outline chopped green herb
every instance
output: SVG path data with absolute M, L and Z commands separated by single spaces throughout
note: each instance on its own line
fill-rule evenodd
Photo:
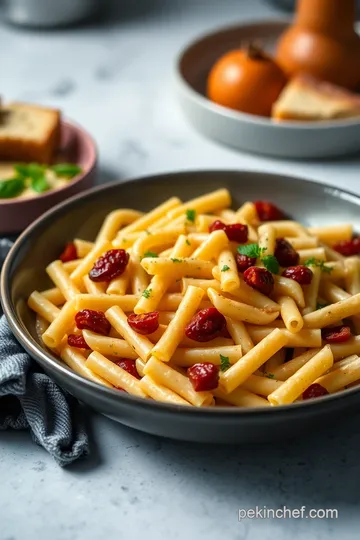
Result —
M 327 273 L 331 273 L 333 269 L 332 267 L 326 266 L 325 262 L 314 257 L 311 258 L 305 261 L 304 265 L 307 266 L 312 266 L 319 267 L 321 271 Z
M 224 265 L 221 269 L 221 272 L 225 272 L 231 269 L 230 268 L 228 265 Z
M 143 297 L 147 299 L 149 299 L 151 296 L 152 289 L 150 287 L 149 289 L 145 289 L 142 294 Z
M 151 235 L 152 234 L 147 228 L 145 231 L 147 235 Z
M 21 177 L 17 178 L 6 180 L 0 181 L 0 199 L 5 199 L 15 197 L 21 194 L 25 188 L 25 179 Z
M 28 164 L 18 164 L 14 165 L 14 169 L 16 173 L 20 176 L 25 178 L 36 179 L 36 178 L 44 176 L 44 175 L 46 171 L 46 165 L 42 165 L 37 163 L 30 163 Z
M 186 240 L 186 244 L 189 246 L 191 246 L 191 244 L 189 240 L 187 238 Z
M 275 377 L 276 376 L 272 373 L 264 372 L 264 374 L 267 378 L 274 379 Z
M 187 221 L 195 223 L 196 214 L 196 210 L 192 209 L 188 209 L 187 211 L 186 209 L 186 215 Z
M 278 274 L 280 270 L 280 267 L 277 258 L 273 255 L 267 255 L 261 259 L 264 265 L 267 270 L 274 274 Z
M 275 274 L 279 274 L 280 268 L 279 263 L 274 255 L 267 255 L 263 256 L 264 252 L 266 252 L 266 248 L 260 248 L 258 244 L 248 244 L 237 247 L 237 251 L 241 254 L 251 258 L 260 258 L 264 265 L 267 270 Z
M 175 258 L 171 258 L 171 261 L 175 263 L 180 263 L 184 260 L 183 259 Z
M 221 353 L 220 355 L 220 359 L 221 365 L 220 367 L 221 371 L 225 371 L 230 368 L 230 362 L 229 357 L 225 356 L 224 357 Z
M 50 186 L 44 174 L 42 175 L 37 177 L 33 177 L 31 180 L 31 188 L 38 193 L 42 193 L 50 189 Z
M 52 166 L 50 168 L 55 174 L 59 176 L 63 176 L 68 178 L 72 178 L 81 173 L 83 169 L 79 166 L 75 164 L 67 163 L 60 163 Z
M 253 258 L 257 258 L 261 256 L 266 250 L 266 248 L 260 248 L 258 244 L 248 244 L 246 245 L 238 246 L 237 250 L 240 254 Z
M 144 253 L 144 257 L 150 257 L 157 258 L 158 256 L 158 254 L 154 252 L 150 251 L 148 251 Z
M 317 303 L 316 306 L 316 310 L 323 309 L 321 308 L 327 307 L 328 304 Z

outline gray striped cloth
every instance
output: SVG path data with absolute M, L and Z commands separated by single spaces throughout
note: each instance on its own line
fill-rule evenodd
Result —
M 0 318 L 0 430 L 9 429 L 29 429 L 34 441 L 50 453 L 59 465 L 66 466 L 81 457 L 89 454 L 89 446 L 82 407 L 72 396 L 58 387 L 39 367 L 22 348 L 11 332 L 4 314 Z M 7 240 L 0 240 L 0 269 L 12 242 Z

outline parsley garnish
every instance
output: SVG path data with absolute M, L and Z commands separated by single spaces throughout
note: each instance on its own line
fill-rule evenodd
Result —
M 258 244 L 248 244 L 237 247 L 237 251 L 241 254 L 251 258 L 261 258 L 262 263 L 263 263 L 265 268 L 272 273 L 278 274 L 280 270 L 280 266 L 275 256 L 273 255 L 267 255 L 263 256 L 264 252 L 266 252 L 266 248 L 260 248 Z
M 150 287 L 149 289 L 145 289 L 142 294 L 142 295 L 144 298 L 149 299 L 151 295 L 152 290 Z
M 240 254 L 247 256 L 251 258 L 257 258 L 261 256 L 266 250 L 266 248 L 260 248 L 258 244 L 246 244 L 248 245 L 243 245 L 238 247 L 237 250 Z
M 144 253 L 144 258 L 147 257 L 151 257 L 155 258 L 158 257 L 158 254 L 154 252 L 150 251 L 148 251 Z
M 220 367 L 221 371 L 225 371 L 230 368 L 230 362 L 229 357 L 225 356 L 224 357 L 221 353 L 220 355 L 220 359 L 221 365 Z
M 181 263 L 182 261 L 182 259 L 176 258 L 171 258 L 171 261 L 175 263 Z
M 316 306 L 316 310 L 323 309 L 321 308 L 327 307 L 328 304 L 317 303 Z
M 196 214 L 196 210 L 192 209 L 188 209 L 187 211 L 186 209 L 186 217 L 189 222 L 195 222 Z
M 187 238 L 186 240 L 186 244 L 189 246 L 191 246 L 191 244 L 189 240 Z
M 272 373 L 264 372 L 264 374 L 267 378 L 274 379 L 275 377 L 276 376 Z
M 313 257 L 305 261 L 304 265 L 307 266 L 312 266 L 319 267 L 321 271 L 327 273 L 331 273 L 333 269 L 332 267 L 326 266 L 325 262 L 314 257 Z
M 280 270 L 280 267 L 277 258 L 273 255 L 265 255 L 261 260 L 267 270 L 274 274 L 278 274 Z
M 221 272 L 225 272 L 231 269 L 230 268 L 228 265 L 224 265 L 221 269 Z

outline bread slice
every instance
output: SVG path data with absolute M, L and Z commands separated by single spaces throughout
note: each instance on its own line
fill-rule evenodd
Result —
M 31 104 L 19 103 L 12 103 L 0 106 L 0 159 L 6 160 L 23 161 L 27 162 L 32 161 L 42 163 L 50 163 L 52 160 L 60 144 L 60 111 Z
M 360 95 L 352 93 L 342 88 L 306 75 L 299 75 L 290 81 L 286 86 L 273 106 L 272 111 L 272 118 L 279 120 L 316 121 L 322 121 L 334 119 L 349 118 L 360 116 Z

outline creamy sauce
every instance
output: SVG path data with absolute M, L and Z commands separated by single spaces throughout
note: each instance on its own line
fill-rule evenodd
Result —
M 47 170 L 45 174 L 47 180 L 50 186 L 49 190 L 42 193 L 38 193 L 29 187 L 25 188 L 21 194 L 13 198 L 22 199 L 26 199 L 36 197 L 48 192 L 61 188 L 70 183 L 71 179 L 66 178 L 57 176 L 53 171 Z M 4 180 L 8 180 L 14 178 L 15 174 L 14 169 L 14 165 L 18 164 L 18 162 L 0 162 L 0 181 Z M 0 201 L 8 200 L 10 199 L 1 199 L 0 197 Z

